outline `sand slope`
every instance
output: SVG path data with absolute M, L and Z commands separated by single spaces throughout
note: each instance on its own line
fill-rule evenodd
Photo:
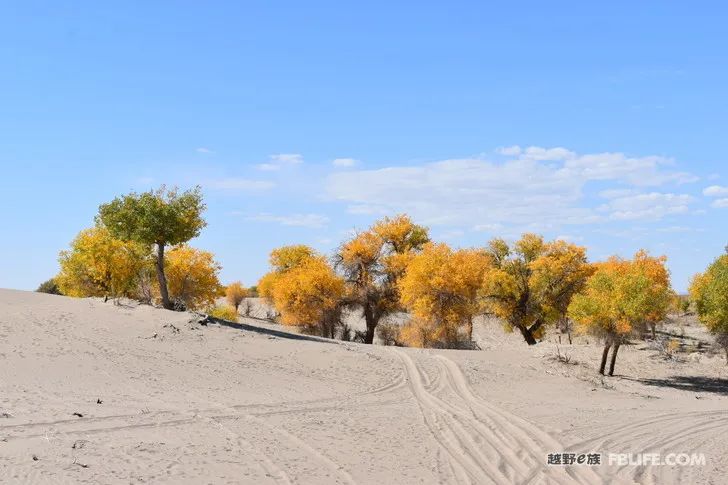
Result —
M 727 371 L 719 356 L 701 355 L 680 361 L 664 361 L 645 349 L 626 348 L 617 367 L 622 376 L 603 381 L 593 375 L 598 348 L 583 344 L 566 347 L 573 361 L 566 365 L 553 359 L 555 344 L 546 342 L 530 349 L 516 338 L 484 324 L 477 330 L 483 351 L 441 351 L 389 348 L 311 339 L 281 332 L 281 328 L 248 320 L 249 330 L 196 323 L 191 314 L 7 290 L 0 290 L 0 416 L 0 468 L 1 483 L 279 483 L 344 484 L 415 483 L 723 483 L 728 469 L 728 389 L 721 391 Z M 548 467 L 545 454 L 570 450 L 578 452 L 705 452 L 708 464 L 698 467 Z

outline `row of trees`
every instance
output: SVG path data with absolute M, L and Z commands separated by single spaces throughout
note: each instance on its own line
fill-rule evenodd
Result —
M 344 312 L 360 312 L 366 328 L 353 337 L 372 344 L 378 329 L 382 339 L 394 344 L 422 347 L 458 347 L 471 343 L 474 317 L 485 313 L 497 316 L 508 331 L 518 331 L 529 346 L 537 343 L 551 324 L 569 330 L 573 321 L 578 331 L 602 337 L 605 343 L 600 371 L 605 374 L 609 351 L 613 351 L 609 374 L 613 373 L 618 348 L 631 334 L 653 332 L 674 300 L 664 257 L 653 257 L 641 250 L 631 260 L 614 257 L 600 263 L 589 263 L 584 248 L 562 240 L 548 241 L 532 233 L 511 244 L 496 238 L 483 248 L 457 249 L 431 241 L 427 228 L 416 224 L 406 214 L 384 219 L 342 243 L 331 259 L 302 244 L 275 249 L 270 256 L 271 270 L 258 283 L 258 292 L 275 307 L 283 324 L 305 327 L 306 331 L 329 337 L 352 338 L 343 320 Z M 186 245 L 205 227 L 204 206 L 199 188 L 183 192 L 161 188 L 153 192 L 127 194 L 99 207 L 95 226 L 82 231 L 59 258 L 61 271 L 53 281 L 45 283 L 47 290 L 73 296 L 129 297 L 171 309 L 211 309 L 218 297 L 226 295 L 230 308 L 215 310 L 221 318 L 236 319 L 242 302 L 251 293 L 237 281 L 224 288 L 218 278 L 220 267 L 212 254 Z M 701 319 L 728 346 L 726 295 L 727 254 L 692 282 L 691 294 Z M 400 311 L 408 316 L 404 325 L 380 324 Z
M 550 325 L 575 322 L 579 331 L 604 338 L 605 344 L 600 372 L 604 373 L 609 350 L 613 349 L 609 372 L 613 374 L 618 348 L 629 335 L 651 331 L 664 319 L 676 296 L 672 291 L 665 257 L 653 257 L 641 250 L 631 259 L 613 258 L 601 263 L 588 263 L 585 248 L 561 240 L 547 241 L 535 234 L 526 234 L 512 245 L 501 239 L 494 239 L 484 248 L 454 249 L 445 244 L 431 242 L 426 228 L 415 224 L 405 215 L 386 218 L 341 244 L 330 262 L 308 246 L 285 246 L 271 253 L 271 271 L 262 278 L 258 286 L 261 294 L 279 311 L 284 324 L 305 326 L 309 331 L 334 338 L 341 325 L 344 310 L 360 311 L 366 325 L 366 332 L 359 336 L 364 343 L 371 343 L 382 319 L 397 312 L 407 312 L 408 322 L 400 328 L 382 327 L 383 339 L 396 344 L 421 347 L 457 347 L 468 344 L 472 338 L 473 319 L 484 312 L 499 317 L 508 331 L 518 331 L 529 345 L 535 345 Z

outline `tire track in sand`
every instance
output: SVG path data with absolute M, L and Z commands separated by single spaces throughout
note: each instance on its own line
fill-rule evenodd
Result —
M 409 380 L 410 389 L 420 408 L 426 424 L 433 436 L 449 457 L 452 467 L 466 473 L 468 481 L 472 483 L 546 483 L 562 484 L 577 483 L 601 483 L 605 481 L 589 467 L 550 467 L 545 464 L 548 452 L 559 452 L 563 449 L 557 440 L 531 423 L 496 407 L 475 395 L 456 363 L 440 355 L 434 357 L 438 360 L 439 378 L 445 382 L 444 388 L 456 399 L 444 400 L 430 392 L 420 378 L 420 366 L 404 351 L 396 350 L 402 361 Z

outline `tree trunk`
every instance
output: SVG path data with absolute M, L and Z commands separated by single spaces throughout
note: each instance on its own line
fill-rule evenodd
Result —
M 572 346 L 572 337 L 570 329 L 567 333 L 570 346 L 571 344 Z
M 533 335 L 532 331 L 528 328 L 524 326 L 518 326 L 518 328 L 521 332 L 525 340 L 528 344 L 529 345 L 535 345 L 537 342 Z
M 652 339 L 655 340 L 656 338 L 656 324 L 654 323 L 650 323 L 651 331 L 652 335 Z
M 166 275 L 164 271 L 164 252 L 165 248 L 164 244 L 157 243 L 157 255 L 155 264 L 157 277 L 160 289 L 160 293 L 163 307 L 169 310 L 174 309 L 169 297 Z
M 473 332 L 473 317 L 471 316 L 468 321 L 468 338 L 469 342 L 472 342 Z
M 602 358 L 599 371 L 600 374 L 604 375 L 607 359 L 610 347 L 611 347 L 611 341 L 607 340 L 604 347 Z
M 363 311 L 366 324 L 366 331 L 364 341 L 365 344 L 372 344 L 374 339 L 375 331 L 378 322 L 377 322 L 371 309 L 368 304 L 365 304 Z
M 619 347 L 620 347 L 620 341 L 616 342 L 614 348 L 612 352 L 612 355 L 610 363 L 609 376 L 613 376 L 616 359 Z

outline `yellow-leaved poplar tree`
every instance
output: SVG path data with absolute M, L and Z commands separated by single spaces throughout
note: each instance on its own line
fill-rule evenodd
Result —
M 230 306 L 234 308 L 237 313 L 240 305 L 243 301 L 248 295 L 248 290 L 244 287 L 240 281 L 235 282 L 231 283 L 225 288 L 225 296 L 227 301 Z
M 216 299 L 221 293 L 222 288 L 218 276 L 221 266 L 215 259 L 211 252 L 200 250 L 184 244 L 173 247 L 166 255 L 165 266 L 169 297 L 177 309 L 195 310 L 213 305 Z
M 64 295 L 79 297 L 99 296 L 110 297 L 129 297 L 134 295 L 139 274 L 143 267 L 150 262 L 150 252 L 148 247 L 138 243 L 116 239 L 105 227 L 100 225 L 95 227 L 81 231 L 72 242 L 69 250 L 62 251 L 59 258 L 60 272 L 56 279 L 57 285 Z
M 593 267 L 588 263 L 585 248 L 560 240 L 546 243 L 540 235 L 526 234 L 511 246 L 501 239 L 493 239 L 486 250 L 490 261 L 485 275 L 481 292 L 486 304 L 486 308 L 504 321 L 507 329 L 518 330 L 529 345 L 536 344 L 547 326 L 564 317 L 573 295 L 580 291 L 593 271 Z
M 645 289 L 647 293 L 645 298 L 643 320 L 641 323 L 645 330 L 650 330 L 653 340 L 656 336 L 656 326 L 666 318 L 668 312 L 674 304 L 675 294 L 671 287 L 669 271 L 666 266 L 667 257 L 663 256 L 655 257 L 650 255 L 646 250 L 640 250 L 635 255 L 633 259 L 635 270 L 649 278 L 651 284 Z
M 383 218 L 368 229 L 342 244 L 335 257 L 336 267 L 343 273 L 347 286 L 347 306 L 361 310 L 367 328 L 363 338 L 365 343 L 372 344 L 378 323 L 386 316 L 400 309 L 400 301 L 397 283 L 404 273 L 410 260 L 429 240 L 427 229 L 413 223 L 407 215 L 399 215 L 393 218 Z
M 325 258 L 307 246 L 290 246 L 275 249 L 270 256 L 271 271 L 262 278 L 258 285 L 258 293 L 275 307 L 280 314 L 282 324 L 302 327 L 307 333 L 315 333 L 326 337 L 335 338 L 337 329 L 341 323 L 342 302 L 345 289 L 343 279 L 336 274 Z
M 413 317 L 412 321 L 401 330 L 400 339 L 409 346 L 426 347 L 435 345 L 443 347 L 456 347 L 465 339 L 472 340 L 473 319 L 482 309 L 479 294 L 489 262 L 489 258 L 484 251 L 468 249 L 453 250 L 445 244 L 426 244 L 421 252 L 412 257 L 406 272 L 399 282 L 399 288 L 402 304 Z
M 718 344 L 722 346 L 725 352 L 727 365 L 728 363 L 728 254 L 724 254 L 714 260 L 704 273 L 696 275 L 693 279 L 690 286 L 690 297 L 694 303 L 699 319 L 715 337 Z
M 613 375 L 618 350 L 626 337 L 637 331 L 644 331 L 645 323 L 666 314 L 670 304 L 670 299 L 654 298 L 662 292 L 663 280 L 655 276 L 653 267 L 645 264 L 645 259 L 650 257 L 645 251 L 639 251 L 632 260 L 613 257 L 604 262 L 595 264 L 595 273 L 589 278 L 583 291 L 574 296 L 568 310 L 570 316 L 577 324 L 577 328 L 580 332 L 594 335 L 605 340 L 599 372 L 604 375 L 609 352 L 613 346 L 609 375 Z M 660 264 L 665 265 L 665 258 L 652 258 Z

